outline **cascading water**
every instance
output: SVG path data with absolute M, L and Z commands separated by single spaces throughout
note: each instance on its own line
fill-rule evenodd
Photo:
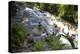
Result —
M 57 21 L 57 19 L 55 18 L 55 21 L 54 21 L 54 17 L 52 18 L 52 16 L 50 15 L 47 16 L 47 14 L 48 12 L 45 12 L 45 14 L 39 11 L 40 10 L 32 9 L 27 7 L 27 6 L 26 9 L 25 8 L 23 14 L 24 19 L 22 21 L 23 24 L 26 25 L 29 28 L 30 35 L 32 33 L 32 36 L 30 38 L 33 38 L 34 40 L 42 40 L 42 39 L 45 39 L 45 37 L 47 37 L 47 33 L 50 34 L 50 35 L 54 33 L 57 33 L 57 35 L 56 36 L 60 34 L 66 35 L 64 33 L 66 33 L 67 32 L 68 33 L 68 29 L 67 26 L 64 27 L 63 23 L 62 22 Z M 33 29 L 35 26 L 38 26 L 39 24 L 41 24 L 41 26 L 45 28 L 45 31 L 43 31 L 40 33 L 40 35 L 36 36 L 34 34 L 36 31 L 39 31 L 37 29 Z M 61 41 L 63 41 L 63 43 L 71 45 L 70 44 L 68 40 L 63 37 L 60 38 Z M 62 30 L 60 31 L 60 29 L 63 29 L 63 27 L 64 27 L 64 33 L 63 32 Z M 62 27 L 55 27 L 55 26 L 60 26 L 60 25 L 62 26 Z M 48 17 L 51 17 L 51 18 L 48 18 Z M 53 20 L 50 19 L 52 18 Z M 44 16 L 44 15 L 46 15 Z M 61 28 L 59 29 L 59 28 Z M 45 17 L 46 16 L 46 17 Z M 62 25 L 61 25 L 62 24 Z M 62 32 L 62 33 L 61 32 Z

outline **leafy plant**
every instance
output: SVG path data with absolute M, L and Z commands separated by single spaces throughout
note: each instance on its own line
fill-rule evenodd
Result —
M 50 35 L 52 36 L 47 37 L 47 42 L 51 47 L 53 49 L 57 49 L 55 50 L 62 49 L 62 46 L 65 45 L 60 43 L 62 42 L 58 39 L 60 39 L 60 36 Z
M 42 50 L 43 50 L 43 42 L 38 40 L 38 42 L 37 40 L 34 44 L 35 49 L 39 51 Z
M 23 42 L 24 42 L 25 38 L 27 38 L 27 35 L 28 33 L 25 28 L 21 23 L 15 23 L 13 27 L 12 25 L 11 36 L 11 47 L 16 48 L 20 48 L 21 47 Z

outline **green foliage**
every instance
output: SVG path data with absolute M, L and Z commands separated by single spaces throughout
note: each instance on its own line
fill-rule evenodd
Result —
M 38 40 L 38 42 L 37 40 L 34 44 L 35 49 L 39 51 L 42 50 L 43 50 L 43 46 L 44 42 Z
M 11 35 L 11 42 L 12 40 L 11 44 L 12 42 L 11 46 L 17 48 L 21 47 L 21 46 L 24 41 L 26 37 L 27 39 L 27 33 L 28 33 L 24 27 L 21 23 L 16 23 L 14 24 L 16 25 L 12 26 Z
M 63 43 L 62 45 L 60 39 L 59 41 L 60 37 L 61 36 L 50 35 L 52 36 L 47 37 L 47 41 L 49 42 L 47 42 L 52 48 L 53 49 L 57 49 L 55 50 L 62 49 Z
M 59 7 L 59 13 L 60 11 L 59 16 L 61 16 L 61 18 L 67 21 L 76 25 L 77 25 L 78 14 L 77 11 L 76 7 L 78 6 L 75 5 L 61 5 L 60 9 Z

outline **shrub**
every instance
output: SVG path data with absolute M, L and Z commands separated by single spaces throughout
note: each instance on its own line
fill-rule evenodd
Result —
M 27 35 L 28 33 L 24 26 L 20 23 L 15 23 L 13 27 L 12 25 L 11 32 L 11 47 L 16 48 L 20 48 L 21 47 L 23 42 L 24 42 L 25 38 L 27 38 Z
M 52 36 L 47 37 L 47 42 L 51 47 L 51 48 L 56 50 L 61 49 L 62 49 L 63 43 L 62 45 L 60 39 L 59 41 L 60 37 L 60 36 L 55 37 L 57 36 L 53 35 L 50 35 Z
M 35 49 L 39 51 L 42 50 L 43 50 L 43 42 L 38 40 L 38 42 L 37 40 L 34 44 Z

